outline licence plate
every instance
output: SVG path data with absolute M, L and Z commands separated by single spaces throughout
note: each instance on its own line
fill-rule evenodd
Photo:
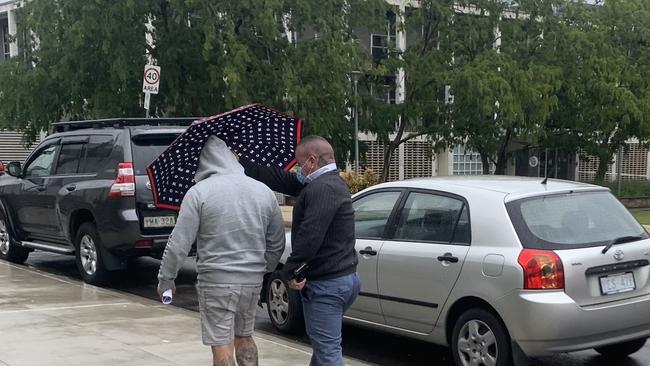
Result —
M 604 276 L 602 276 L 598 279 L 600 280 L 601 291 L 603 295 L 609 295 L 616 294 L 633 291 L 636 287 L 633 272 L 628 272 L 626 273 L 622 273 Z
M 173 216 L 161 216 L 157 217 L 144 217 L 143 222 L 145 228 L 160 228 L 171 227 L 175 226 L 176 222 L 176 218 Z

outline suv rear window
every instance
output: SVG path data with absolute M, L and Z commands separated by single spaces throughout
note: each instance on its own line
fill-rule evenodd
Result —
M 629 212 L 610 192 L 587 192 L 560 194 L 529 198 L 511 202 L 506 204 L 509 215 L 521 242 L 525 248 L 538 249 L 567 249 L 605 245 L 614 239 L 629 236 L 638 236 L 642 238 L 648 238 L 646 231 Z
M 137 135 L 132 138 L 132 150 L 134 162 L 135 175 L 146 175 L 146 169 L 180 134 L 144 134 L 142 135 Z
M 79 166 L 79 173 L 93 173 L 101 170 L 108 161 L 110 161 L 111 154 L 114 146 L 114 140 L 113 136 L 107 135 L 91 135 L 89 141 L 85 146 L 85 157 Z

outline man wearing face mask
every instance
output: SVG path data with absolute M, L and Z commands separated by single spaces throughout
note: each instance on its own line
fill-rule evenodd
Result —
M 247 175 L 264 183 L 275 191 L 297 197 L 293 211 L 292 234 L 292 251 L 283 269 L 283 276 L 291 288 L 301 291 L 306 330 L 310 338 L 313 350 L 310 366 L 322 365 L 333 366 L 344 365 L 341 346 L 341 329 L 343 314 L 355 300 L 360 290 L 360 282 L 356 270 L 358 259 L 355 249 L 354 212 L 348 187 L 340 177 L 331 145 L 322 137 L 310 136 L 304 138 L 298 146 L 295 157 L 299 167 L 295 174 L 278 169 L 265 167 L 240 159 Z M 305 280 L 298 282 L 290 279 L 295 269 L 305 263 L 309 266 Z

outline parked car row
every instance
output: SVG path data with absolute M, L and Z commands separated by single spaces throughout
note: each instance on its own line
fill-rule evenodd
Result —
M 456 365 L 506 365 L 523 358 L 592 348 L 608 357 L 623 357 L 641 349 L 650 333 L 650 242 L 648 233 L 606 188 L 574 182 L 511 177 L 451 177 L 413 180 L 381 184 L 353 195 L 361 288 L 360 296 L 344 317 L 350 323 L 451 347 Z M 113 272 L 125 268 L 127 259 L 136 256 L 160 257 L 176 219 L 176 212 L 155 207 L 146 168 L 194 119 L 121 119 L 55 123 L 55 133 L 43 140 L 22 165 L 16 161 L 0 167 L 0 258 L 22 264 L 34 249 L 74 255 L 82 279 L 90 284 L 107 284 Z M 289 242 L 277 271 L 266 277 L 262 297 L 274 326 L 284 332 L 302 332 L 304 327 L 299 293 L 287 289 L 278 272 L 291 249 Z

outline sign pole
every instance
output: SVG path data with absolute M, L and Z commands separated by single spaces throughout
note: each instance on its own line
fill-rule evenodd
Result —
M 150 118 L 150 105 L 151 93 L 143 93 L 145 94 L 144 103 L 144 107 L 146 111 L 146 118 Z

